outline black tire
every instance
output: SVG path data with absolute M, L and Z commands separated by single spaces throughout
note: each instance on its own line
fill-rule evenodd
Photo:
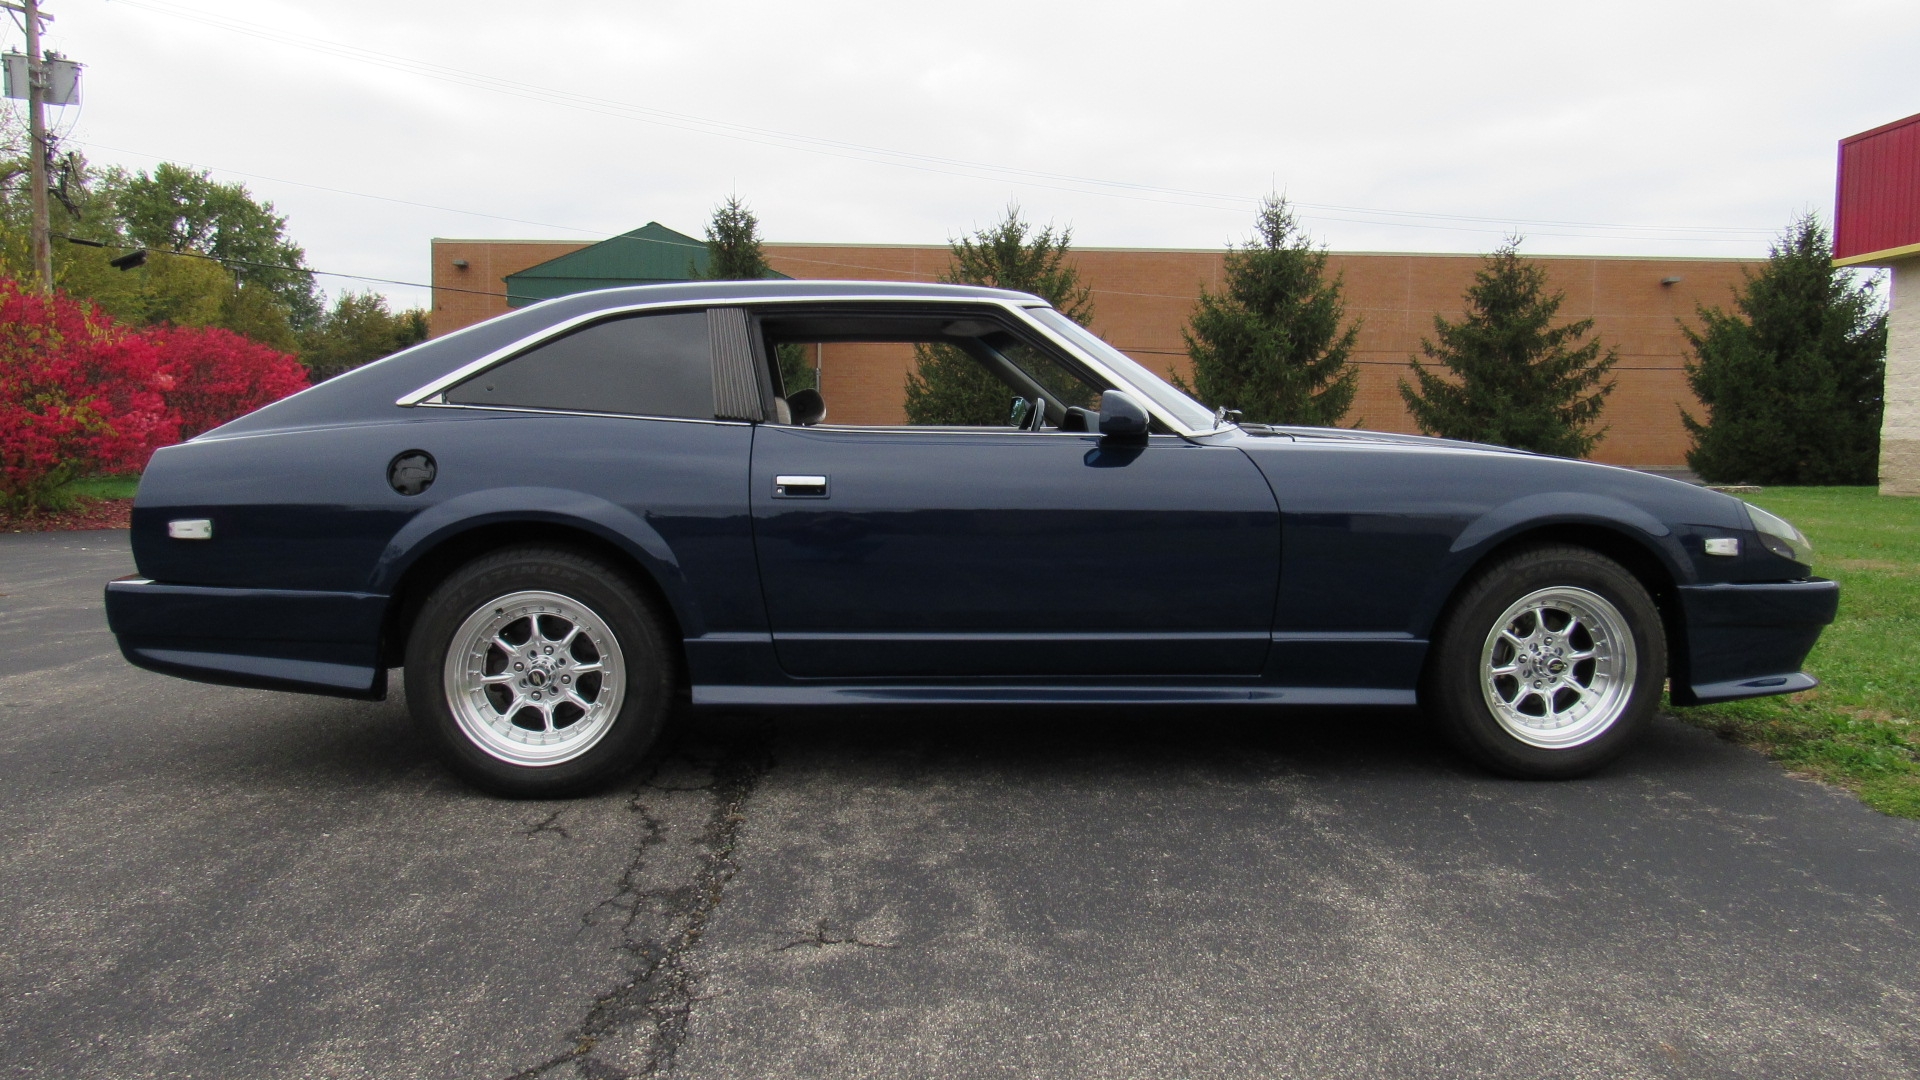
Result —
M 465 564 L 431 592 L 409 634 L 404 674 L 409 711 L 452 769 L 470 784 L 495 794 L 519 798 L 566 797 L 601 788 L 632 768 L 660 735 L 674 699 L 676 667 L 665 622 L 622 572 L 581 552 L 541 545 L 504 548 Z M 507 666 L 519 662 L 530 668 L 517 683 L 483 687 L 478 683 L 516 679 Z M 458 647 L 468 660 L 449 669 L 449 654 Z M 483 637 L 494 645 L 475 647 Z M 543 704 L 531 702 L 545 690 Z
M 1646 588 L 1623 566 L 1588 548 L 1555 545 L 1524 549 L 1476 573 L 1441 620 L 1422 684 L 1421 703 L 1458 751 L 1487 769 L 1523 779 L 1564 779 L 1588 774 L 1618 757 L 1642 733 L 1658 705 L 1666 676 L 1667 645 L 1661 615 Z

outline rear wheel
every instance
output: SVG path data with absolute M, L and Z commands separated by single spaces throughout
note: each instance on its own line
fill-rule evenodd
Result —
M 501 795 L 550 798 L 583 792 L 611 781 L 638 761 L 659 734 L 672 698 L 674 668 L 661 618 L 619 572 L 585 555 L 561 548 L 516 547 L 489 554 L 458 570 L 430 594 L 408 640 L 406 682 L 409 710 L 455 770 L 477 786 Z
M 1461 752 L 1492 770 L 1525 778 L 1564 778 L 1587 774 L 1619 756 L 1644 728 L 1657 705 L 1665 677 L 1666 642 L 1659 613 L 1646 589 L 1620 564 L 1585 548 L 1554 546 L 1524 550 L 1479 573 L 1441 622 L 1421 701 Z

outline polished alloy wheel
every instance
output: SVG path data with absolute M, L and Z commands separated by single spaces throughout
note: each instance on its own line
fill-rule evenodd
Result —
M 556 765 L 586 753 L 605 735 L 618 714 L 626 685 L 621 647 L 605 620 L 585 604 L 555 592 L 529 589 L 499 597 L 475 610 L 457 629 L 443 667 L 447 702 L 463 733 L 479 748 L 499 760 L 522 766 Z
M 1587 589 L 1563 586 L 1537 590 L 1518 599 L 1494 622 L 1481 651 L 1481 687 L 1487 706 L 1502 729 L 1525 744 L 1546 749 L 1561 749 L 1581 745 L 1602 735 L 1628 707 L 1636 673 L 1636 645 L 1625 618 L 1615 604 Z

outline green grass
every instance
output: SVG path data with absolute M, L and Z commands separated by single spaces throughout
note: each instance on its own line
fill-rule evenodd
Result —
M 80 479 L 66 485 L 60 491 L 61 496 L 70 500 L 129 499 L 134 497 L 140 478 L 138 474 L 99 476 Z
M 1762 751 L 1789 768 L 1847 788 L 1872 807 L 1892 815 L 1920 818 L 1920 499 L 1879 496 L 1873 488 L 1834 487 L 1798 488 L 1781 487 L 1742 497 L 1793 522 L 1815 543 L 1814 572 L 1842 583 L 1838 618 L 1825 632 L 1804 666 L 1823 684 L 1805 693 L 1675 711 L 1680 718 Z

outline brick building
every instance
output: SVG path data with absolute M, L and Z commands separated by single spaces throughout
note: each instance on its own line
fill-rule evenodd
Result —
M 1680 421 L 1680 408 L 1701 413 L 1681 371 L 1687 350 L 1677 320 L 1691 317 L 1697 303 L 1726 307 L 1755 259 L 1535 256 L 1548 270 L 1552 288 L 1566 292 L 1563 319 L 1595 317 L 1597 336 L 1620 353 L 1616 386 L 1601 421 L 1610 428 L 1592 456 L 1602 462 L 1647 467 L 1683 467 L 1689 443 Z M 1360 389 L 1347 423 L 1385 431 L 1416 431 L 1395 388 L 1423 335 L 1431 336 L 1433 315 L 1460 316 L 1463 294 L 1481 263 L 1479 256 L 1334 252 L 1329 269 L 1345 276 L 1349 316 L 1363 320 L 1355 357 L 1361 372 Z M 1181 333 L 1200 287 L 1222 286 L 1222 250 L 1076 248 L 1070 256 L 1093 291 L 1095 332 L 1151 368 L 1191 374 Z M 505 312 L 511 306 L 505 279 L 594 245 L 579 242 L 437 239 L 432 242 L 433 333 L 442 334 Z M 833 419 L 857 423 L 901 423 L 904 380 L 913 360 L 908 352 L 869 346 L 837 346 L 817 357 L 822 389 Z M 946 245 L 768 244 L 765 252 L 773 269 L 792 278 L 933 281 L 949 265 Z M 511 307 L 534 298 L 513 296 Z

